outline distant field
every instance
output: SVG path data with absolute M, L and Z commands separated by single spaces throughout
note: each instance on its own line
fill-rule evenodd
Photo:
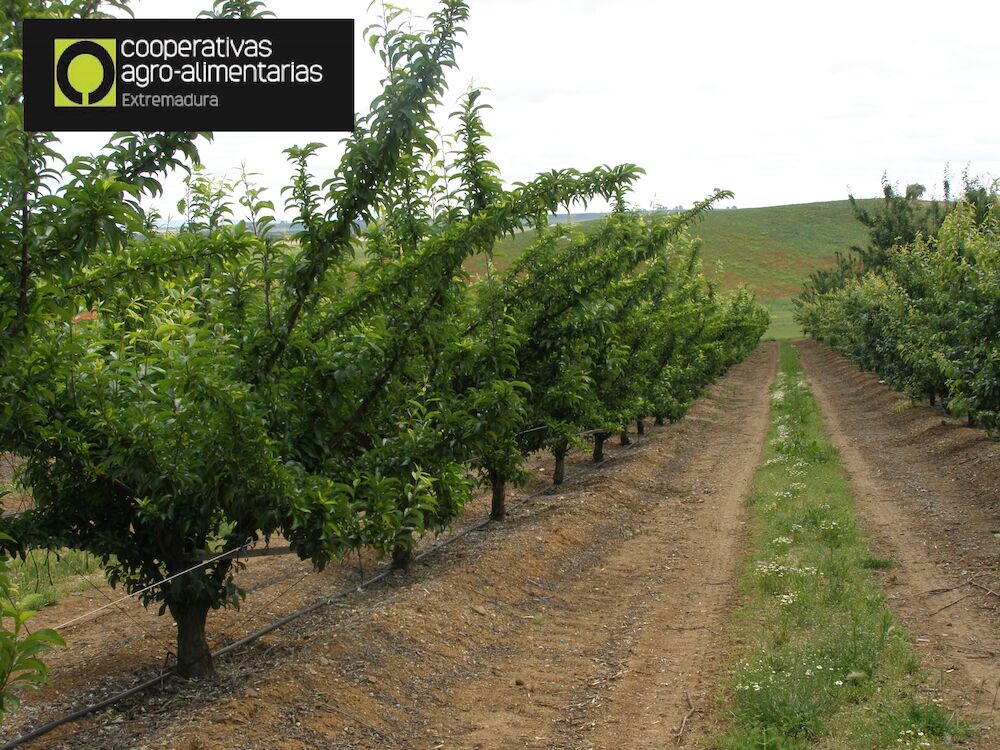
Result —
M 849 202 L 843 200 L 827 202 L 744 209 L 727 209 L 712 211 L 693 229 L 693 233 L 703 240 L 702 257 L 706 275 L 726 290 L 746 283 L 771 310 L 772 323 L 765 336 L 779 339 L 796 337 L 802 334 L 793 320 L 791 298 L 798 294 L 803 280 L 817 267 L 832 265 L 834 253 L 865 241 L 864 227 L 854 219 Z M 530 231 L 499 242 L 494 255 L 496 266 L 503 268 L 522 252 L 535 235 Z M 588 232 L 596 226 L 595 220 L 579 222 L 578 228 Z M 482 271 L 480 264 L 469 270 Z
M 711 212 L 693 231 L 703 239 L 703 257 L 706 273 L 724 288 L 732 288 L 742 283 L 754 290 L 771 311 L 773 323 L 765 336 L 779 338 L 800 337 L 801 331 L 792 319 L 791 298 L 798 294 L 803 280 L 816 268 L 831 265 L 835 251 L 865 243 L 865 228 L 854 218 L 849 201 L 828 202 L 745 209 L 719 210 Z

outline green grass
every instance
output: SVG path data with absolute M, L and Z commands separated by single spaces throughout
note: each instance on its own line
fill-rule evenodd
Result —
M 793 319 L 793 303 L 791 298 L 761 298 L 762 302 L 769 311 L 771 318 L 770 324 L 764 335 L 764 339 L 772 339 L 779 340 L 800 338 L 802 334 L 801 328 Z
M 817 268 L 832 265 L 835 251 L 845 251 L 850 245 L 863 245 L 866 238 L 864 227 L 855 219 L 848 200 L 745 209 L 723 209 L 710 212 L 692 229 L 692 234 L 702 239 L 702 257 L 706 276 L 726 291 L 745 283 L 771 311 L 772 322 L 764 338 L 789 339 L 801 336 L 801 330 L 792 319 L 792 297 L 796 296 L 809 273 Z M 495 248 L 494 259 L 498 268 L 504 269 L 529 245 L 535 233 L 530 230 L 502 239 Z M 588 232 L 597 228 L 599 219 L 575 224 L 581 231 Z M 480 273 L 485 269 L 482 260 L 476 260 L 469 264 L 469 271 Z
M 791 298 L 796 297 L 809 273 L 818 268 L 832 266 L 835 253 L 866 242 L 865 228 L 855 219 L 848 200 L 758 208 L 711 211 L 692 231 L 703 240 L 702 255 L 707 276 L 726 290 L 746 283 L 771 312 L 772 320 L 764 338 L 787 339 L 801 337 L 801 329 L 793 320 Z
M 752 510 L 751 551 L 740 579 L 744 602 L 734 616 L 733 631 L 739 634 L 724 709 L 727 727 L 716 739 L 716 747 L 728 750 L 804 750 L 808 748 L 944 748 L 965 731 L 926 686 L 904 631 L 895 621 L 868 571 L 893 565 L 893 561 L 871 557 L 855 521 L 849 482 L 836 452 L 824 436 L 822 418 L 807 387 L 794 349 L 786 341 L 781 347 L 781 371 L 772 390 L 772 423 L 762 464 L 757 469 L 749 501 Z
M 103 569 L 95 557 L 87 553 L 68 550 L 55 551 L 31 550 L 25 560 L 17 559 L 11 560 L 9 572 L 22 608 L 36 611 L 55 603 L 66 595 L 100 586 L 104 580 Z
M 764 299 L 789 298 L 797 295 L 802 282 L 811 271 L 819 267 L 832 265 L 834 254 L 837 250 L 845 250 L 852 244 L 864 245 L 866 237 L 865 228 L 854 218 L 849 201 L 837 201 L 758 208 L 711 211 L 694 229 L 693 234 L 703 239 L 703 257 L 706 269 L 723 288 L 731 288 L 744 282 Z

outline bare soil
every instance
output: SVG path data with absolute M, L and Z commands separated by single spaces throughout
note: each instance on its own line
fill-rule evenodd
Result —
M 175 682 L 43 738 L 34 746 L 50 748 L 174 748 L 196 750 L 355 748 L 707 748 L 725 678 L 725 653 L 735 640 L 729 615 L 739 599 L 733 581 L 746 547 L 744 499 L 764 445 L 778 347 L 766 343 L 719 382 L 676 424 L 653 430 L 629 451 L 609 440 L 609 461 L 589 472 L 585 454 L 568 456 L 568 483 L 519 506 L 508 521 L 472 533 L 387 581 L 302 618 L 218 663 L 219 677 L 207 684 Z M 799 349 L 812 388 L 852 480 L 860 517 L 878 555 L 894 558 L 896 566 L 876 574 L 946 701 L 981 723 L 978 748 L 1000 747 L 994 723 L 998 667 L 1000 444 L 928 407 L 910 406 L 902 397 L 815 342 L 800 342 Z M 0 736 L 7 738 L 151 675 L 172 643 L 171 624 L 128 602 L 70 629 L 70 648 L 53 656 L 55 685 L 28 698 Z M 243 613 L 212 613 L 212 643 L 218 646 L 359 579 L 359 571 L 347 563 L 318 574 L 292 557 L 253 559 L 240 579 L 250 592 Z M 42 612 L 37 624 L 55 625 L 116 595 L 99 586 Z M 460 528 L 488 514 L 485 494 L 472 501 Z M 541 457 L 531 462 L 538 475 L 526 492 L 543 488 L 552 463 Z M 366 575 L 385 563 L 366 557 Z
M 975 747 L 1000 748 L 1000 730 L 997 726 L 1000 678 L 1000 446 L 981 431 L 947 416 L 938 408 L 914 404 L 870 373 L 861 373 L 852 363 L 814 341 L 796 342 L 808 382 L 827 421 L 828 431 L 851 478 L 858 515 L 877 554 L 895 560 L 895 566 L 877 575 L 884 586 L 890 606 L 908 628 L 921 661 L 936 686 L 945 694 L 947 705 L 964 709 L 962 714 L 983 729 Z
M 477 531 L 419 563 L 412 571 L 295 622 L 219 663 L 219 677 L 208 686 L 168 682 L 164 688 L 45 737 L 37 746 L 56 748 L 608 748 L 661 748 L 673 744 L 683 723 L 685 747 L 701 747 L 718 685 L 726 619 L 735 602 L 734 574 L 743 552 L 745 496 L 761 451 L 768 424 L 768 386 L 776 370 L 777 346 L 768 343 L 711 388 L 680 423 L 655 430 L 628 452 L 616 447 L 615 459 L 520 507 L 507 522 Z M 4 729 L 8 737 L 122 681 L 122 670 L 145 676 L 164 652 L 163 621 L 144 615 L 146 657 L 112 648 L 122 637 L 137 637 L 135 623 L 116 614 L 82 626 L 73 647 L 54 659 L 56 688 L 44 691 Z M 261 614 L 265 623 L 281 612 L 264 604 L 283 592 L 280 607 L 318 593 L 310 584 L 327 576 L 326 594 L 338 584 L 345 571 L 316 575 L 290 590 L 297 570 L 289 558 L 253 559 L 245 577 L 252 590 L 245 614 Z M 228 628 L 249 629 L 234 615 L 221 613 L 210 622 L 217 635 Z M 48 621 L 65 616 L 68 608 L 58 605 L 43 614 Z M 577 469 L 587 457 L 576 455 Z
M 30 494 L 18 490 L 16 485 L 17 473 L 21 463 L 12 455 L 8 453 L 0 453 L 0 514 L 6 514 L 19 512 L 30 507 L 31 499 Z

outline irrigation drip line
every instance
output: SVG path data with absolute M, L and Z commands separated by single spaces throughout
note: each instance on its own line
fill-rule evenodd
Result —
M 286 587 L 282 589 L 276 594 L 265 602 L 256 606 L 257 614 L 249 614 L 245 625 L 251 625 L 263 620 L 265 615 L 273 615 L 273 612 L 268 613 L 267 608 L 274 604 L 277 600 L 282 599 L 301 584 L 313 571 L 308 571 Z M 227 631 L 225 634 L 225 638 L 233 637 L 235 633 Z M 235 626 L 232 630 L 236 630 Z
M 185 570 L 162 579 L 134 592 L 112 600 L 106 604 L 75 617 L 51 629 L 58 631 L 75 624 L 111 607 L 142 594 L 186 574 L 220 560 L 237 557 L 254 543 L 250 542 L 201 561 Z M 286 554 L 292 552 L 289 547 L 283 548 L 265 548 L 255 553 L 251 550 L 246 557 L 268 556 L 274 554 Z M 542 425 L 516 433 L 517 438 L 532 433 L 542 430 L 549 429 L 549 425 Z M 591 434 L 597 431 L 586 431 L 577 434 L 581 436 Z M 483 460 L 479 457 L 467 461 Z
M 289 623 L 330 605 L 354 593 L 359 593 L 386 579 L 395 571 L 390 568 L 357 584 L 320 599 L 292 613 L 285 615 L 269 625 L 212 652 L 212 658 L 219 658 L 256 641 Z M 175 667 L 126 690 L 64 716 L 19 737 L 2 746 L 0 750 L 14 750 L 25 743 L 43 736 L 66 724 L 72 723 L 152 688 L 177 674 Z M 648 434 L 635 440 L 604 460 L 569 474 L 564 479 L 564 483 L 615 462 L 647 442 L 652 435 Z M 419 561 L 474 532 L 494 522 L 491 516 L 487 517 L 459 531 L 415 556 L 414 562 Z M 552 494 L 555 488 L 563 485 L 551 485 L 528 495 L 508 507 L 508 513 L 543 495 Z
M 290 547 L 276 548 L 264 548 L 258 551 L 248 549 L 253 543 L 249 542 L 242 545 L 201 561 L 196 564 L 182 571 L 155 582 L 141 589 L 113 600 L 109 599 L 108 603 L 73 618 L 51 629 L 58 631 L 67 628 L 96 614 L 119 604 L 127 600 L 138 596 L 188 573 L 224 559 L 239 557 L 241 552 L 248 550 L 247 557 L 256 557 L 283 554 L 287 554 L 292 551 Z M 543 430 L 550 429 L 550 425 L 542 425 L 516 433 L 517 437 Z M 577 433 L 577 436 L 587 436 L 607 430 L 588 430 Z M 467 462 L 480 461 L 482 457 L 467 459 Z
M 249 542 L 242 545 L 201 561 L 185 570 L 162 579 L 134 592 L 115 599 L 99 607 L 77 616 L 51 629 L 58 631 L 71 626 L 96 614 L 142 594 L 188 573 L 224 559 L 239 557 L 241 553 L 254 543 Z M 284 548 L 265 548 L 257 552 L 249 551 L 247 557 L 265 556 L 275 554 L 286 554 L 292 552 L 290 547 Z M 518 437 L 544 430 L 550 429 L 550 425 L 541 425 L 516 433 Z M 607 430 L 585 430 L 577 433 L 577 436 L 587 436 Z M 469 462 L 482 460 L 482 456 L 467 460 Z

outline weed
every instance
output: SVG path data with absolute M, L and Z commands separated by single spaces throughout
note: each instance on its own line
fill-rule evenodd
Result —
M 65 595 L 90 588 L 94 585 L 99 585 L 103 576 L 103 568 L 94 556 L 84 552 L 64 550 L 58 552 L 42 550 L 30 550 L 24 559 L 15 559 L 10 562 L 10 573 L 13 583 L 21 598 L 19 603 L 23 609 L 38 610 L 55 603 Z
M 893 619 L 868 572 L 893 566 L 893 560 L 871 557 L 855 521 L 848 481 L 836 452 L 824 436 L 822 421 L 791 345 L 781 345 L 781 370 L 772 390 L 772 426 L 764 459 L 757 471 L 750 500 L 753 516 L 753 552 L 742 575 L 741 588 L 747 600 L 736 616 L 743 633 L 753 633 L 734 667 L 727 703 L 728 728 L 717 740 L 717 746 L 729 750 L 789 750 L 810 747 L 887 747 L 941 748 L 965 730 L 943 707 L 923 696 L 921 678 L 904 633 Z

